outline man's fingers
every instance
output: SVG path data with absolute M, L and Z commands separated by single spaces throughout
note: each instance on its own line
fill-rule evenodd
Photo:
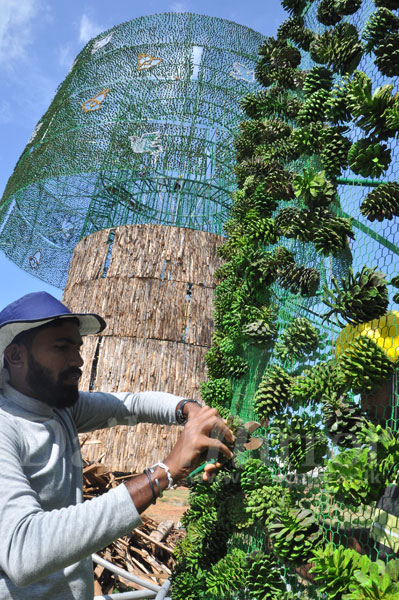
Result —
M 210 455 L 215 457 L 219 455 L 220 453 L 224 455 L 227 459 L 233 458 L 233 454 L 231 450 L 224 444 L 220 440 L 213 438 L 207 437 L 205 443 L 205 444 L 208 449 L 208 456 Z

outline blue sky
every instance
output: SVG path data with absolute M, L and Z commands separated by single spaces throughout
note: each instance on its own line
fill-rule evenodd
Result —
M 148 0 L 141 2 L 133 0 L 25 0 L 0 0 L 0 198 L 8 179 L 35 126 L 53 98 L 56 88 L 66 75 L 75 57 L 86 43 L 102 31 L 128 20 L 145 15 L 166 12 L 191 12 L 228 19 L 252 28 L 266 35 L 275 35 L 278 26 L 287 16 L 278 0 L 251 0 L 247 3 L 240 0 L 190 0 L 179 2 L 168 0 Z M 0 310 L 7 304 L 22 295 L 33 291 L 46 290 L 61 299 L 62 290 L 50 286 L 20 269 L 0 252 Z

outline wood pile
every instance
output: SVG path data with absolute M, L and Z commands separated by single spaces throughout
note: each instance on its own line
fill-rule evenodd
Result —
M 98 552 L 101 557 L 118 567 L 145 580 L 160 585 L 171 575 L 175 563 L 173 553 L 176 543 L 184 537 L 184 531 L 176 528 L 173 521 L 164 521 L 160 523 L 142 514 L 142 524 L 128 535 L 124 536 Z M 83 475 L 83 490 L 85 499 L 89 499 L 100 495 L 132 476 L 131 474 L 114 473 L 107 471 L 106 466 L 99 462 L 92 463 L 84 462 Z M 113 574 L 102 566 L 94 564 L 95 588 L 95 595 L 110 594 L 114 591 L 124 591 L 146 589 L 139 585 Z

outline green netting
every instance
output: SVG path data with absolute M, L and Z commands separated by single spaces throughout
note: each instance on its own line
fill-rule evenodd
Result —
M 37 125 L 8 183 L 0 205 L 0 248 L 11 259 L 28 272 L 59 287 L 64 285 L 72 252 L 78 240 L 93 232 L 124 224 L 157 223 L 221 233 L 234 187 L 232 137 L 244 115 L 238 105 L 239 98 L 248 91 L 258 89 L 254 76 L 256 53 L 263 36 L 250 29 L 225 20 L 192 14 L 170 13 L 139 18 L 115 27 L 90 41 L 78 56 L 50 106 Z

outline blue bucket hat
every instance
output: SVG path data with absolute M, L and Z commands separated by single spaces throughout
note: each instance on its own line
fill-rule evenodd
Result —
M 82 336 L 99 333 L 105 328 L 106 324 L 104 320 L 99 315 L 92 313 L 73 313 L 63 304 L 58 300 L 46 292 L 35 292 L 26 295 L 13 302 L 4 308 L 0 313 L 0 353 L 1 365 L 3 354 L 5 349 L 13 340 L 18 334 L 40 326 L 51 321 L 66 318 L 75 317 L 79 322 L 79 331 Z

